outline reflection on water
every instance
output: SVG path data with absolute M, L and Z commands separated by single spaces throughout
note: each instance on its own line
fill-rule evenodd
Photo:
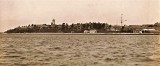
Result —
M 18 66 L 107 66 L 156 66 L 160 66 L 160 45 L 159 38 L 160 36 L 156 35 L 44 35 L 39 35 L 33 34 L 35 35 L 27 34 L 0 34 L 0 66 L 9 66 L 13 65 Z

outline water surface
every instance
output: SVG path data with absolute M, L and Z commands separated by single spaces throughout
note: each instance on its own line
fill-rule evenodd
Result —
M 160 66 L 160 42 L 159 40 L 160 36 L 156 35 L 53 35 L 43 34 L 39 35 L 33 34 L 0 34 L 0 66 Z

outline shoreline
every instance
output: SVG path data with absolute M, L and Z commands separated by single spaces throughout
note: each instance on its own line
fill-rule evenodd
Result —
M 27 35 L 33 35 L 31 34 L 36 35 L 160 35 L 160 33 L 0 33 L 1 34 L 27 34 L 25 35 L 29 34 Z

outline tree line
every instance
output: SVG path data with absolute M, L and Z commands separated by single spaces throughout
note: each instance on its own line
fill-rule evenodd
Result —
M 68 23 L 63 23 L 59 25 L 55 25 L 53 28 L 51 25 L 41 24 L 43 25 L 34 25 L 34 24 L 26 26 L 21 26 L 20 28 L 20 26 L 13 29 L 7 30 L 6 33 L 34 33 L 43 32 L 47 33 L 45 32 L 58 33 L 69 33 L 73 32 L 78 33 L 83 33 L 85 29 L 86 30 L 90 30 L 94 29 L 98 31 L 97 32 L 101 33 L 114 32 L 122 32 L 131 33 L 135 30 L 140 29 L 147 29 L 151 28 L 153 29 L 160 30 L 160 23 L 156 22 L 158 23 L 147 25 L 126 25 L 122 26 L 118 25 L 110 25 L 107 23 L 94 22 L 90 22 L 88 23 L 78 23 L 69 25 Z

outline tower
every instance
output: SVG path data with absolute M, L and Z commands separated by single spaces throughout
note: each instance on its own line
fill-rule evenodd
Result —
M 55 27 L 55 19 L 53 19 L 51 23 L 51 27 Z

